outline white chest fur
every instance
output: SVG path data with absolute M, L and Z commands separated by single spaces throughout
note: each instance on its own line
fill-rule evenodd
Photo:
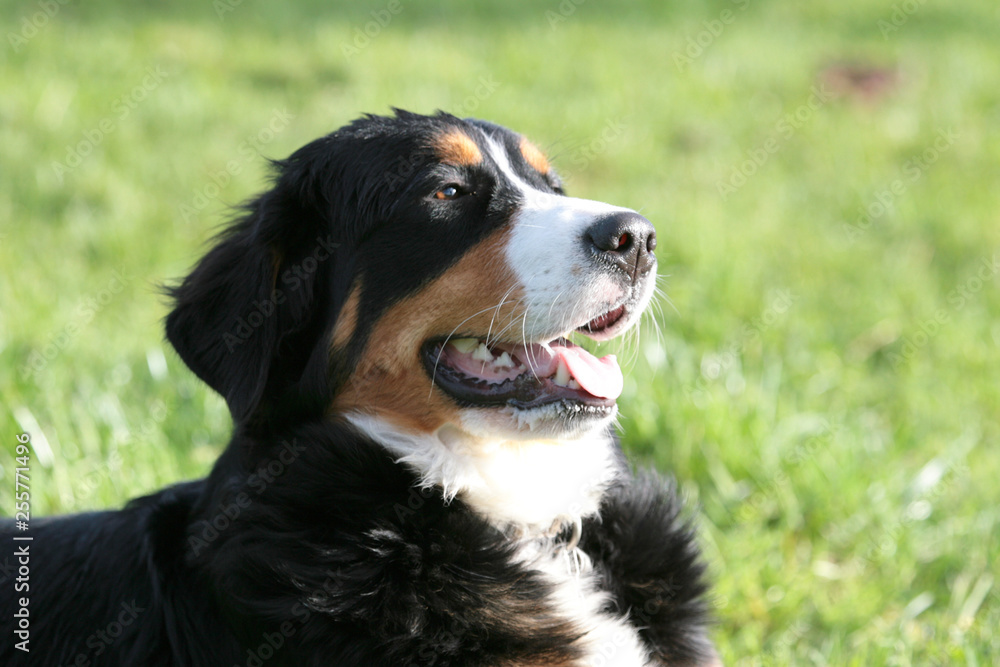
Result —
M 595 431 L 572 440 L 490 440 L 470 437 L 454 427 L 446 426 L 431 434 L 417 434 L 400 430 L 386 420 L 356 413 L 347 417 L 355 427 L 384 446 L 420 476 L 422 485 L 442 487 L 447 501 L 458 497 L 494 524 L 528 534 L 548 533 L 556 522 L 574 522 L 597 513 L 602 494 L 619 473 L 614 447 L 604 431 Z
M 573 622 L 582 635 L 579 642 L 584 654 L 580 667 L 643 667 L 649 664 L 649 654 L 634 627 L 622 616 L 609 612 L 609 595 L 599 589 L 597 577 L 587 556 L 578 549 L 558 544 L 547 538 L 524 541 L 517 556 L 526 565 L 543 573 L 553 586 L 555 604 L 561 615 Z
M 420 476 L 422 485 L 442 487 L 447 500 L 458 497 L 484 517 L 519 540 L 518 561 L 544 574 L 553 588 L 553 602 L 561 614 L 579 628 L 584 656 L 580 667 L 645 667 L 650 659 L 634 627 L 626 619 L 611 612 L 608 594 L 600 589 L 597 576 L 588 557 L 582 551 L 552 539 L 553 528 L 565 523 L 579 524 L 582 519 L 597 513 L 603 493 L 619 473 L 615 450 L 606 432 L 594 432 L 572 440 L 491 441 L 471 438 L 448 426 L 429 436 L 401 431 L 386 421 L 356 413 L 348 419 L 357 428 L 383 445 Z

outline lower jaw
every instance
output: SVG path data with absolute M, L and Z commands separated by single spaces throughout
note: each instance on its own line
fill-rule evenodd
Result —
M 614 403 L 604 406 L 587 405 L 570 401 L 557 401 L 531 408 L 470 406 L 463 421 L 464 430 L 475 436 L 483 438 L 502 438 L 512 440 L 546 439 L 565 440 L 577 438 L 608 427 L 617 413 L 617 407 Z
M 594 405 L 565 400 L 554 401 L 525 409 L 516 407 L 515 411 L 527 415 L 535 413 L 557 415 L 565 420 L 579 420 L 604 419 L 615 414 L 616 406 L 613 401 L 604 405 Z

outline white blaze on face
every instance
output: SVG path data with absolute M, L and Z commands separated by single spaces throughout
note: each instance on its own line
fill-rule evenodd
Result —
M 509 265 L 520 281 L 525 297 L 524 337 L 530 341 L 544 342 L 560 336 L 621 305 L 629 296 L 620 278 L 594 260 L 586 238 L 586 230 L 600 219 L 611 214 L 634 212 L 629 209 L 595 201 L 563 196 L 541 191 L 522 180 L 513 170 L 505 150 L 490 140 L 489 153 L 502 173 L 520 192 L 522 200 L 512 221 L 510 239 L 506 249 Z M 641 288 L 643 292 L 630 308 L 630 326 L 639 316 L 652 296 L 654 281 L 649 278 Z

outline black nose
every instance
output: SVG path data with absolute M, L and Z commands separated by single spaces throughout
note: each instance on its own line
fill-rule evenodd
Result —
M 649 271 L 655 263 L 654 251 L 656 244 L 655 228 L 647 219 L 635 212 L 619 212 L 600 218 L 585 231 L 584 240 L 589 250 L 600 261 L 608 263 L 624 271 L 634 281 L 639 276 Z

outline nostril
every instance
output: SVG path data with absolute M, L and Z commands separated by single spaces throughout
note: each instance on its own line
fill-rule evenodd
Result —
M 655 260 L 652 252 L 656 244 L 654 231 L 651 223 L 639 214 L 631 211 L 622 211 L 607 215 L 596 220 L 587 228 L 583 236 L 589 252 L 606 266 L 613 266 L 632 276 L 645 272 Z

